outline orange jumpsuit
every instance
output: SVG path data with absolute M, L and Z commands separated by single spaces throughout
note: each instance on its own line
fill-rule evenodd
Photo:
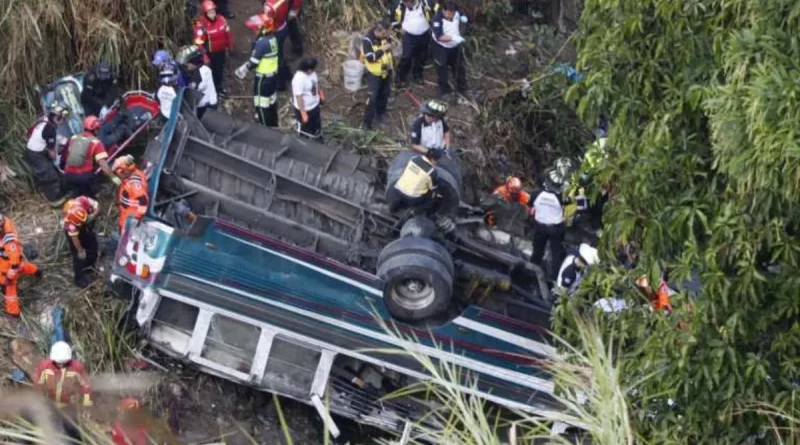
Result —
M 531 212 L 531 195 L 524 191 L 515 192 L 511 191 L 507 185 L 501 185 L 494 190 L 493 194 L 502 197 L 503 200 L 510 203 L 519 203 L 527 209 L 530 214 Z
M 34 376 L 34 382 L 45 394 L 48 398 L 55 402 L 56 406 L 60 408 L 80 401 L 83 406 L 92 406 L 91 389 L 88 383 L 88 376 L 82 363 L 73 359 L 65 367 L 58 366 L 53 360 L 45 359 L 39 363 Z
M 5 217 L 2 226 L 2 240 L 0 240 L 0 284 L 4 289 L 4 294 L 5 312 L 10 315 L 15 316 L 19 316 L 21 312 L 17 292 L 17 280 L 21 274 L 32 275 L 38 273 L 38 266 L 25 260 L 23 256 L 22 246 L 19 240 L 16 228 L 10 218 Z
M 118 190 L 119 223 L 120 231 L 122 231 L 129 216 L 132 216 L 137 219 L 141 219 L 146 212 L 149 204 L 149 200 L 147 186 L 146 177 L 143 171 L 136 169 L 124 180 Z

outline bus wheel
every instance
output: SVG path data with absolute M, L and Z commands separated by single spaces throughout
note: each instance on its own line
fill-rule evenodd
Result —
M 408 251 L 400 251 L 384 261 L 378 268 L 378 277 L 384 281 L 383 298 L 388 310 L 395 319 L 407 321 L 422 320 L 438 314 L 447 309 L 451 300 L 453 289 L 453 277 L 445 263 L 436 255 L 432 255 L 428 252 L 413 249 Z M 416 238 L 403 238 L 407 240 Z
M 404 236 L 386 245 L 381 251 L 378 257 L 377 264 L 377 269 L 380 270 L 383 263 L 400 253 L 409 253 L 413 252 L 429 256 L 437 260 L 444 265 L 447 271 L 451 277 L 455 277 L 453 261 L 450 252 L 441 244 L 433 240 L 426 236 L 430 228 L 426 226 L 430 223 L 435 233 L 435 223 L 427 217 L 418 216 L 413 218 L 406 222 L 401 230 L 401 237 L 403 232 L 414 232 L 409 227 L 414 220 L 414 225 L 418 224 L 422 233 L 418 235 L 408 233 Z

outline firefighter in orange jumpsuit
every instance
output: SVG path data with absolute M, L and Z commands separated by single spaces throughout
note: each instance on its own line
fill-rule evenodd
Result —
M 112 440 L 115 445 L 147 445 L 149 442 L 147 431 L 145 427 L 138 425 L 137 419 L 140 409 L 140 402 L 136 398 L 128 397 L 121 400 L 118 408 L 119 414 L 118 419 L 114 426 L 112 433 Z
M 520 179 L 513 176 L 509 176 L 504 184 L 498 187 L 493 191 L 492 195 L 495 199 L 494 203 L 490 202 L 485 203 L 483 208 L 488 208 L 484 219 L 488 226 L 494 226 L 496 221 L 493 209 L 494 209 L 498 200 L 509 204 L 517 203 L 523 206 L 526 210 L 529 216 L 533 216 L 534 211 L 531 205 L 531 195 L 522 189 L 522 183 Z
M 34 275 L 39 279 L 41 276 L 41 272 L 36 264 L 30 263 L 24 259 L 22 248 L 17 231 L 11 219 L 0 214 L 0 230 L 2 230 L 0 244 L 0 285 L 4 290 L 4 296 L 5 310 L 6 314 L 13 316 L 20 316 L 21 310 L 17 293 L 17 281 L 20 275 Z
M 80 402 L 83 407 L 92 407 L 91 389 L 88 382 L 88 376 L 83 365 L 80 361 L 73 359 L 72 348 L 66 342 L 60 341 L 53 344 L 51 348 L 49 358 L 41 361 L 36 370 L 33 383 L 50 399 L 60 408 Z
M 115 174 L 122 179 L 122 183 L 118 190 L 119 223 L 120 233 L 124 228 L 125 224 L 129 217 L 132 216 L 139 221 L 146 213 L 149 203 L 146 175 L 142 170 L 138 169 L 132 156 L 127 154 L 115 160 L 112 169 Z

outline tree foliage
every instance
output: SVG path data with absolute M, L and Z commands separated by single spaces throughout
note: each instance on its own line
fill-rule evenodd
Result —
M 638 308 L 604 320 L 605 332 L 618 338 L 620 363 L 628 383 L 637 387 L 630 394 L 632 405 L 638 407 L 636 426 L 643 439 L 656 443 L 737 443 L 766 427 L 767 418 L 748 408 L 757 402 L 766 402 L 787 411 L 797 411 L 796 390 L 800 375 L 800 243 L 797 236 L 800 223 L 800 52 L 800 3 L 787 1 L 701 0 L 590 0 L 585 3 L 580 30 L 578 67 L 587 73 L 585 80 L 570 91 L 570 99 L 580 99 L 579 111 L 590 122 L 604 112 L 611 122 L 608 157 L 599 169 L 597 181 L 611 191 L 611 201 L 604 214 L 605 267 L 588 280 L 585 297 L 565 304 L 559 311 L 572 310 L 599 296 L 621 295 L 645 307 L 647 302 L 633 290 L 633 280 L 643 273 L 656 283 L 662 270 L 670 267 L 673 284 L 696 274 L 703 286 L 696 300 L 683 292 L 672 299 L 676 309 L 670 317 Z M 614 249 L 632 240 L 640 247 L 640 259 L 634 272 L 612 265 Z M 672 409 L 663 402 L 669 397 L 677 403 Z

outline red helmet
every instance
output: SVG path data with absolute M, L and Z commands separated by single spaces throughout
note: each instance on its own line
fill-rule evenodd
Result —
M 264 13 L 262 13 L 249 17 L 245 23 L 247 27 L 257 33 L 261 32 L 263 30 L 270 32 L 274 31 L 274 21 L 272 17 Z
M 201 9 L 204 14 L 205 14 L 213 10 L 216 10 L 217 6 L 216 5 L 213 1 L 209 0 L 206 0 L 201 3 Z
M 99 129 L 100 125 L 100 121 L 97 116 L 91 115 L 85 117 L 83 121 L 83 127 L 85 131 L 89 131 L 93 132 Z

